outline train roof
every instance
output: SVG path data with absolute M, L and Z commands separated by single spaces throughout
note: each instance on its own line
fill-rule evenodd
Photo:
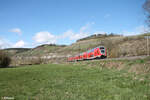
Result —
M 88 52 L 90 52 L 97 48 L 99 48 L 103 47 L 105 50 L 105 47 L 103 46 L 99 46 L 94 48 L 93 48 L 87 51 Z
M 95 48 L 103 47 L 106 48 L 103 46 L 99 46 Z

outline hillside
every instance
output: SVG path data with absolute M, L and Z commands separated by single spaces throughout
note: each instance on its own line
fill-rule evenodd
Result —
M 22 53 L 27 51 L 31 49 L 32 48 L 9 48 L 5 49 L 2 49 L 11 56 L 13 56 L 19 53 Z
M 146 50 L 147 52 L 147 45 L 146 41 L 147 42 L 145 38 L 144 39 L 145 34 L 142 35 L 135 36 L 131 36 L 125 37 L 127 36 L 111 35 L 104 35 L 98 36 L 94 38 L 93 39 L 93 35 L 92 38 L 87 37 L 89 38 L 79 39 L 81 40 L 79 40 L 75 43 L 71 45 L 61 49 L 57 52 L 61 53 L 62 52 L 66 54 L 69 53 L 67 54 L 74 55 L 80 53 L 78 52 L 83 52 L 92 48 L 102 45 L 106 47 L 107 49 L 108 54 L 108 58 L 112 58 L 128 56 L 134 56 L 145 55 L 147 54 Z
M 49 44 L 43 44 L 45 45 L 41 45 L 31 49 L 25 52 L 22 52 L 15 55 L 16 56 L 43 56 L 48 55 L 53 53 L 57 53 L 57 49 L 58 50 L 67 46 L 64 45 L 61 45 Z
M 61 62 L 65 62 L 67 61 L 67 57 L 72 56 L 73 56 L 82 52 L 84 52 L 92 48 L 102 45 L 106 47 L 107 48 L 108 58 L 127 57 L 131 56 L 135 56 L 146 55 L 147 53 L 147 42 L 144 36 L 150 35 L 150 33 L 146 33 L 148 34 L 144 34 L 135 36 L 123 36 L 111 34 L 109 35 L 93 35 L 83 39 L 77 40 L 77 42 L 72 44 L 68 46 L 62 45 L 57 45 L 47 44 L 39 46 L 38 47 L 22 51 L 17 51 L 13 57 L 13 59 L 21 59 L 26 60 L 23 62 L 28 62 L 28 60 L 31 61 L 30 59 L 34 58 L 39 59 L 39 58 L 46 63 L 54 62 L 57 63 Z

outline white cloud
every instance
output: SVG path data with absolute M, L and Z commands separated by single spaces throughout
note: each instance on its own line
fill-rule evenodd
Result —
M 90 34 L 89 30 L 91 25 L 95 24 L 96 23 L 92 22 L 87 24 L 86 25 L 81 27 L 79 31 L 80 32 L 74 32 L 71 30 L 67 30 L 66 33 L 65 31 L 63 35 L 59 36 L 59 38 L 69 38 L 71 40 L 77 40 L 83 38 L 84 38 L 90 35 L 89 32 Z
M 136 29 L 135 30 L 140 33 L 145 33 L 150 31 L 150 29 L 147 27 L 143 25 L 136 27 Z
M 21 40 L 17 42 L 11 47 L 17 48 L 20 48 L 25 46 L 26 43 L 22 40 Z
M 69 38 L 73 36 L 71 35 L 74 35 L 74 32 L 71 30 L 67 30 L 67 31 L 63 33 L 64 34 L 58 37 L 63 39 L 65 38 Z
M 91 25 L 95 24 L 95 22 L 90 22 L 92 23 L 87 23 L 86 25 L 81 27 L 80 29 L 80 33 L 87 31 L 90 29 Z
M 20 48 L 25 46 L 27 44 L 22 40 L 21 40 L 15 43 L 9 42 L 8 40 L 1 38 L 0 39 L 0 49 L 9 48 Z
M 12 32 L 19 34 L 20 36 L 22 33 L 21 29 L 17 28 L 14 28 L 9 31 Z
M 90 34 L 89 35 L 90 31 L 89 30 L 91 25 L 96 24 L 93 22 L 89 23 L 85 24 L 87 25 L 81 27 L 78 32 L 74 32 L 74 31 L 70 29 L 63 33 L 64 34 L 58 35 L 54 35 L 47 31 L 43 31 L 36 33 L 36 34 L 33 38 L 33 40 L 36 42 L 32 44 L 34 45 L 45 44 L 55 43 L 59 40 L 61 39 L 65 40 L 66 39 L 73 40 L 77 41 L 76 40 L 89 36 Z
M 124 30 L 119 34 L 126 36 L 129 36 L 136 35 L 138 34 L 134 32 L 130 32 L 128 31 Z
M 145 33 L 150 32 L 150 29 L 147 27 L 143 25 L 137 27 L 132 31 L 123 30 L 121 33 L 122 35 L 127 36 L 137 35 Z
M 111 16 L 110 14 L 106 14 L 105 13 L 104 18 L 107 18 Z
M 78 34 L 74 33 L 71 37 L 70 35 L 70 40 L 76 40 L 87 37 L 89 34 L 87 33 L 76 33 Z
M 0 49 L 7 48 L 11 47 L 11 43 L 10 43 L 6 40 L 2 38 L 0 38 Z
M 45 43 L 49 44 L 52 43 L 56 43 L 57 39 L 57 37 L 49 32 L 45 31 L 40 32 L 36 33 L 36 35 L 32 38 L 34 39 L 36 43 Z
M 103 35 L 107 33 L 103 31 L 96 31 L 98 32 L 94 32 L 93 34 L 98 35 L 98 34 L 102 34 Z
M 76 33 L 71 30 L 66 30 L 68 31 L 64 32 L 64 34 L 58 37 L 61 39 L 63 39 L 67 38 L 71 40 L 77 40 L 88 36 L 89 34 L 85 32 L 82 32 Z

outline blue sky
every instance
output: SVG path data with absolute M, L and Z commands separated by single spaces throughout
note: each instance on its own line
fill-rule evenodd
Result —
M 0 44 L 1 48 L 12 47 L 34 47 L 38 45 L 47 43 L 66 44 L 68 45 L 75 42 L 78 39 L 94 34 L 102 34 L 106 33 L 108 34 L 112 32 L 114 33 L 126 35 L 132 35 L 139 34 L 148 29 L 145 24 L 145 16 L 142 7 L 144 0 L 0 0 Z

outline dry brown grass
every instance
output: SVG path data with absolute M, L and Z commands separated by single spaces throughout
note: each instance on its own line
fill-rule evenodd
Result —
M 86 61 L 74 63 L 74 64 L 87 65 L 85 66 L 98 67 L 102 68 L 104 67 L 110 69 L 116 69 L 120 71 L 123 70 L 121 71 L 131 72 L 129 73 L 144 74 L 149 74 L 150 72 L 150 55 L 149 57 L 141 59 L 125 60 L 106 60 L 102 61 L 104 60 L 94 61 Z
M 150 72 L 150 68 L 149 64 L 134 64 L 136 65 L 132 65 L 129 70 L 129 72 L 133 72 L 137 74 L 148 73 Z

